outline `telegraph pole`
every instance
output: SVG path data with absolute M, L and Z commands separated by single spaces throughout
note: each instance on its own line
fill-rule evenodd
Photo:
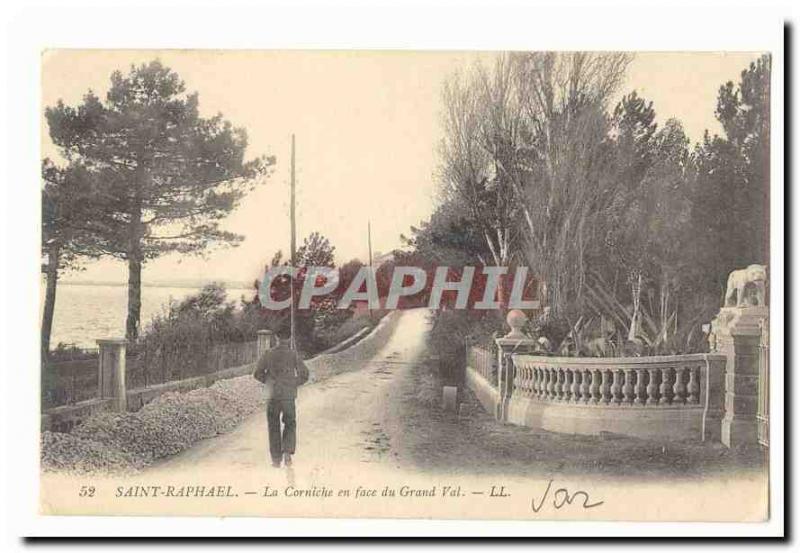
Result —
M 295 282 L 294 277 L 294 272 L 296 265 L 296 234 L 295 195 L 295 135 L 291 134 L 291 153 L 290 176 L 290 223 L 291 227 L 290 236 L 290 258 L 292 273 L 290 277 L 291 302 L 290 309 L 290 344 L 292 349 L 296 351 L 295 333 L 296 323 L 295 325 L 296 313 L 294 291 Z
M 373 264 L 372 254 L 371 239 L 371 223 L 368 218 L 368 258 L 371 276 L 374 278 L 374 271 L 372 266 Z M 368 312 L 370 320 L 372 320 L 372 310 L 371 303 L 368 298 Z

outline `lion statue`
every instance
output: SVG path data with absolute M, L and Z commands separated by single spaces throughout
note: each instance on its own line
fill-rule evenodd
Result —
M 751 305 L 764 306 L 766 295 L 767 265 L 752 264 L 746 268 L 732 271 L 729 275 L 725 297 L 725 307 L 739 307 Z M 746 294 L 748 290 L 754 290 L 755 296 L 748 305 L 748 298 Z

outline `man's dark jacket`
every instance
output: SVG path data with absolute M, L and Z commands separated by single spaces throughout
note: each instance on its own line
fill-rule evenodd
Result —
M 267 351 L 259 360 L 253 376 L 258 380 L 266 385 L 268 390 L 269 399 L 294 399 L 297 395 L 297 387 L 307 382 L 309 375 L 308 369 L 300 356 L 285 344 L 279 344 L 278 346 Z

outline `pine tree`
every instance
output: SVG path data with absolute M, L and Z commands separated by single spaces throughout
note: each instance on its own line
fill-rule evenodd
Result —
M 244 238 L 220 228 L 219 222 L 233 210 L 259 177 L 265 176 L 274 163 L 274 158 L 260 157 L 246 162 L 247 135 L 243 129 L 235 128 L 219 114 L 209 118 L 201 117 L 198 110 L 198 94 L 186 94 L 186 86 L 177 74 L 157 61 L 130 68 L 127 74 L 116 71 L 111 76 L 111 86 L 104 103 L 90 90 L 78 107 L 67 107 L 61 102 L 45 111 L 51 138 L 68 161 L 78 161 L 95 174 L 102 185 L 92 201 L 97 209 L 116 223 L 106 229 L 101 238 L 104 253 L 126 261 L 128 265 L 128 306 L 126 333 L 128 340 L 137 340 L 140 324 L 142 266 L 148 261 L 173 251 L 182 254 L 200 253 L 215 245 L 236 245 Z

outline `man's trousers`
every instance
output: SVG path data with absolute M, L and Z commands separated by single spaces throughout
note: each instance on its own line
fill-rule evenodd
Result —
M 267 408 L 267 416 L 270 453 L 273 463 L 280 463 L 283 453 L 294 454 L 296 445 L 296 418 L 295 401 L 293 398 L 289 399 L 280 399 L 274 398 L 268 401 Z M 284 427 L 281 429 L 281 422 Z

